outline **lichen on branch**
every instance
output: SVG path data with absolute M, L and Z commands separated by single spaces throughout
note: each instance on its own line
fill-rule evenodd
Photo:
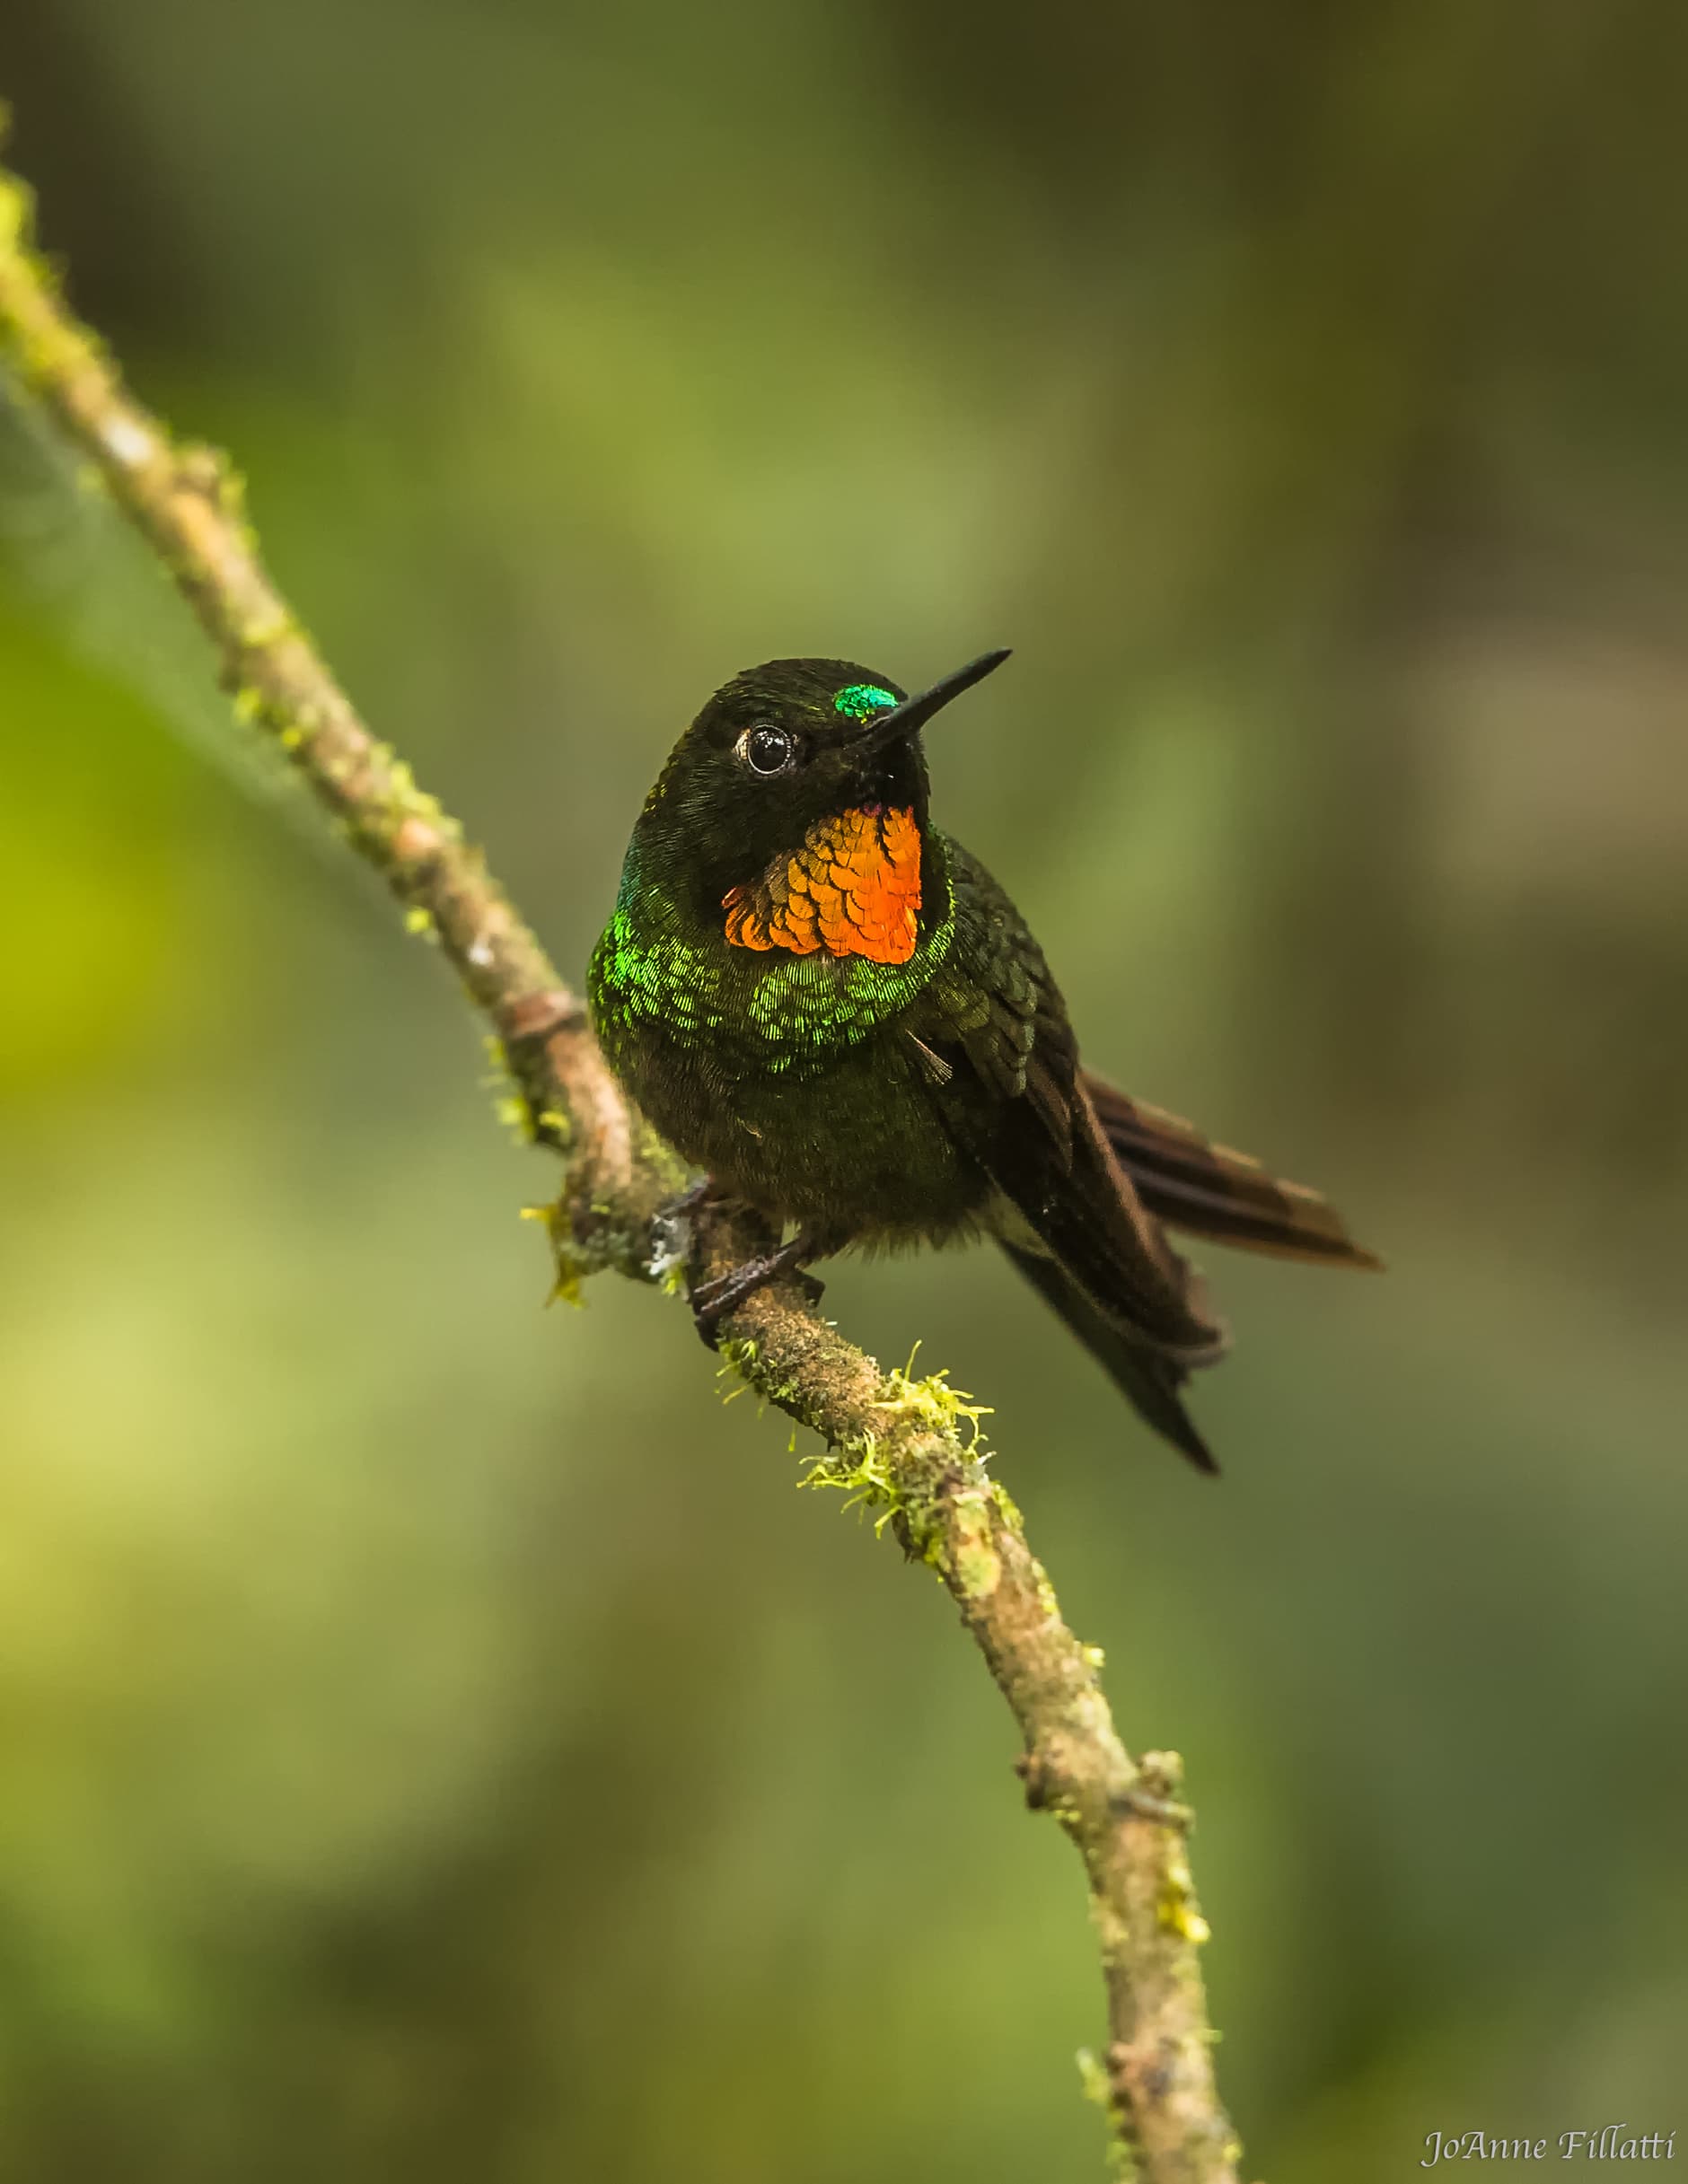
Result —
M 458 825 L 364 723 L 265 569 L 237 474 L 214 450 L 179 441 L 130 394 L 103 343 L 77 320 L 32 239 L 32 203 L 25 185 L 0 168 L 0 366 L 136 530 L 197 615 L 237 711 L 272 735 L 353 846 L 383 876 L 413 926 L 429 931 L 488 1024 L 528 1136 L 561 1155 L 562 1188 L 545 1216 L 564 1286 L 606 1267 L 642 1280 L 660 1279 L 664 1262 L 658 1215 L 682 1180 L 677 1162 L 623 1099 L 593 1041 L 583 1007 Z M 1027 1803 L 1057 1818 L 1082 1856 L 1103 1959 L 1109 2030 L 1105 2065 L 1095 2066 L 1122 2168 L 1153 2184 L 1236 2184 L 1239 2148 L 1216 2090 L 1198 1950 L 1207 1935 L 1188 1862 L 1180 1765 L 1173 1753 L 1132 1759 L 1118 1735 L 1100 1681 L 1101 1658 L 1068 1628 L 1013 1501 L 989 1471 L 978 1445 L 979 1410 L 935 1376 L 885 1371 L 817 1315 L 795 1279 L 753 1295 L 723 1322 L 723 1353 L 750 1387 L 821 1437 L 825 1448 L 804 1483 L 838 1488 L 940 1579 L 1013 1712 L 1024 1741 L 1018 1767 Z M 768 1241 L 747 1214 L 710 1206 L 693 1219 L 689 1271 L 703 1279 L 748 1259 Z

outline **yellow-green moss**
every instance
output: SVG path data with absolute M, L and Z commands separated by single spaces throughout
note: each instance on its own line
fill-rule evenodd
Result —
M 1181 1854 L 1174 1854 L 1166 1867 L 1157 1908 L 1159 1925 L 1197 1947 L 1209 1940 L 1211 1929 L 1197 1905 L 1192 1877 L 1187 1862 Z
M 1116 2100 L 1107 2073 L 1092 2049 L 1081 2048 L 1076 2057 L 1083 2097 L 1101 2110 L 1109 2123 L 1110 2132 L 1107 2151 L 1108 2173 L 1119 2184 L 1134 2184 L 1139 2171 L 1132 2150 L 1120 2131 Z
M 571 1226 L 567 1209 L 559 1200 L 542 1206 L 520 1208 L 520 1218 L 540 1223 L 546 1230 L 553 1261 L 553 1285 L 546 1302 L 560 1301 L 577 1306 L 584 1303 L 583 1276 L 593 1269 L 573 1245 Z
M 970 1601 L 989 1600 L 1002 1580 L 1002 1565 L 991 1536 L 992 1503 L 987 1495 L 970 1495 L 958 1497 L 954 1505 L 954 1539 L 949 1551 L 956 1583 Z
M 885 1392 L 873 1406 L 897 1419 L 908 1419 L 935 1434 L 955 1439 L 965 1455 L 978 1454 L 982 1433 L 980 1419 L 992 1414 L 991 1407 L 974 1404 L 966 1393 L 949 1387 L 946 1368 L 916 1381 L 910 1375 L 919 1346 L 918 1342 L 906 1367 L 893 1368 L 885 1377 Z M 968 1429 L 967 1440 L 962 1444 L 961 1433 L 963 1425 Z
M 907 1514 L 907 1502 L 902 1487 L 885 1458 L 880 1443 L 867 1435 L 860 1447 L 848 1453 L 831 1453 L 816 1458 L 798 1483 L 801 1487 L 836 1490 L 844 1495 L 843 1508 L 874 1513 L 874 1528 L 877 1535 L 899 1514 Z

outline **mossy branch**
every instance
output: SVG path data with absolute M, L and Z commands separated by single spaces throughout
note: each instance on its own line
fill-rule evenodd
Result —
M 265 569 L 234 471 L 214 450 L 180 442 L 131 395 L 101 341 L 76 320 L 31 239 L 32 204 L 25 186 L 0 168 L 0 363 L 145 540 L 199 619 L 237 710 L 274 736 L 355 848 L 382 873 L 414 923 L 428 925 L 494 1032 L 521 1098 L 530 1136 L 562 1155 L 564 1184 L 549 1224 L 568 1278 L 605 1267 L 648 1281 L 663 1263 L 653 1219 L 679 1180 L 677 1164 L 623 1100 L 593 1041 L 583 1007 L 460 829 L 362 721 Z M 1216 2092 L 1198 1949 L 1207 1932 L 1193 1897 L 1176 1755 L 1129 1756 L 1117 1733 L 1099 1680 L 1100 1657 L 1068 1628 L 1012 1501 L 971 1452 L 971 1413 L 941 1381 L 886 1372 L 815 1315 L 795 1281 L 755 1295 L 724 1324 L 724 1354 L 750 1386 L 822 1438 L 828 1451 L 809 1475 L 873 1507 L 912 1557 L 937 1573 L 1014 1713 L 1024 1741 L 1018 1767 L 1028 1803 L 1058 1818 L 1083 1857 L 1103 1958 L 1110 2035 L 1105 2068 L 1091 2072 L 1110 2114 L 1119 2166 L 1153 2184 L 1235 2184 L 1239 2147 Z M 748 1222 L 717 1208 L 695 1224 L 690 1271 L 699 1277 L 739 1262 L 764 1241 Z

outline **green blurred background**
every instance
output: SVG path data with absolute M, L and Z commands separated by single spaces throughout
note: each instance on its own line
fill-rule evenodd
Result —
M 276 568 L 370 715 L 473 830 L 571 973 L 600 928 L 636 805 L 679 725 L 730 671 L 780 653 L 854 655 L 912 683 L 998 642 L 1017 655 L 932 741 L 940 816 L 1012 884 L 1059 968 L 1095 1066 L 1332 1191 L 1393 1268 L 1373 1282 L 1209 1255 L 1239 1347 L 1199 1399 L 1228 1477 L 1209 1489 L 1145 1438 L 1095 1371 L 989 1253 L 834 1271 L 828 1306 L 887 1360 L 921 1352 L 995 1407 L 999 1461 L 1135 1742 L 1187 1754 L 1223 2076 L 1256 2174 L 1332 2184 L 1415 2174 L 1426 2131 L 1688 2126 L 1684 1587 L 1688 1160 L 1688 32 L 1680 0 L 1189 0 L 1182 6 L 740 0 L 595 9 L 510 0 L 11 0 L 0 81 L 75 294 L 172 421 L 234 449 Z M 795 1480 L 784 1425 L 734 1406 L 673 1307 L 612 1282 L 547 1315 L 541 1239 L 515 1218 L 551 1174 L 496 1127 L 478 1031 L 433 960 L 296 803 L 253 800 L 210 759 L 234 744 L 200 653 L 153 575 L 11 417 L 0 445 L 0 2173 L 10 2180 L 833 2184 L 1096 2177 L 1103 2139 L 1072 2061 L 1102 2019 L 1077 1864 L 1015 1794 L 1012 1725 L 936 1587 Z

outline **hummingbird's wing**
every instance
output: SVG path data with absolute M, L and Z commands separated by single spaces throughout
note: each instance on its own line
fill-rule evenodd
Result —
M 1100 1362 L 1144 1420 L 1155 1428 L 1205 1473 L 1217 1473 L 1219 1467 L 1182 1402 L 1181 1391 L 1192 1368 L 1173 1352 L 1153 1348 L 1124 1334 L 1050 1256 L 1004 1242 L 1005 1254 Z
M 950 844 L 957 929 L 948 960 L 905 1019 L 905 1028 L 949 1073 L 926 1072 L 928 1092 L 953 1139 L 990 1176 L 1001 1203 L 993 1219 L 1008 1254 L 1100 1358 L 1144 1415 L 1200 1463 L 1212 1464 L 1176 1393 L 1190 1370 L 1223 1354 L 1226 1333 L 1208 1310 L 1201 1278 L 1174 1252 L 1110 1146 L 1078 1070 L 1076 1042 L 1062 1000 L 1042 955 L 1009 899 L 965 852 Z
M 1270 1174 L 1257 1160 L 1209 1140 L 1183 1119 L 1127 1095 L 1086 1071 L 1081 1079 L 1111 1148 L 1130 1178 L 1139 1199 L 1148 1213 L 1175 1228 L 1244 1249 L 1328 1264 L 1375 1269 L 1383 1262 L 1353 1241 L 1340 1215 L 1321 1194 Z

